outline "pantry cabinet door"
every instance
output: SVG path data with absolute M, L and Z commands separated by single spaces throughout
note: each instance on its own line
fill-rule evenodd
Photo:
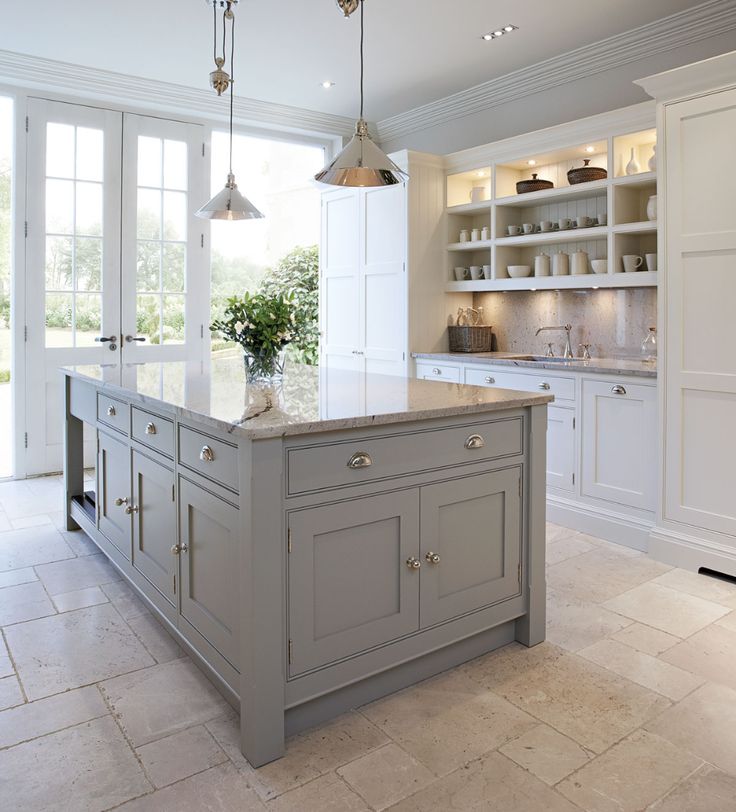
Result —
M 134 515 L 133 526 L 133 565 L 173 606 L 175 598 L 176 552 L 175 548 L 177 536 L 175 494 L 174 489 L 175 477 L 173 471 L 151 460 L 137 451 L 133 451 L 132 465 L 133 477 L 133 501 L 138 510 Z
M 130 450 L 127 444 L 99 430 L 98 435 L 98 504 L 99 530 L 127 560 L 131 560 L 132 519 L 130 514 L 126 513 L 126 507 L 132 503 L 131 484 L 131 469 Z
M 521 559 L 522 531 L 521 468 L 516 468 L 462 478 L 421 488 L 421 626 L 425 628 L 521 594 Z
M 575 412 L 571 409 L 566 409 L 549 406 L 548 411 L 547 450 L 547 486 L 570 492 L 575 491 Z
M 416 489 L 297 511 L 289 515 L 290 551 L 288 558 L 289 627 L 291 655 L 290 673 L 295 675 L 353 655 L 417 630 L 420 569 L 410 569 L 406 560 L 419 554 L 419 497 Z

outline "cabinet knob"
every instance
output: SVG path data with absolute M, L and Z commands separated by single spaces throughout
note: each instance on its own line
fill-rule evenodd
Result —
M 199 457 L 201 461 L 207 462 L 211 462 L 215 460 L 215 455 L 213 450 L 210 446 L 206 445 L 201 448 Z
M 471 450 L 481 449 L 485 447 L 485 440 L 481 435 L 477 434 L 472 434 L 465 440 L 464 446 L 466 449 Z
M 106 412 L 107 416 L 112 417 L 116 415 L 116 410 L 114 406 L 110 404 L 107 408 Z
M 431 564 L 435 565 L 440 563 L 440 558 L 439 554 L 429 551 L 425 556 L 426 561 Z
M 626 394 L 626 390 L 624 386 L 620 385 L 614 385 L 611 390 L 613 394 L 621 395 L 625 395 Z
M 549 383 L 545 381 L 539 383 L 538 388 L 545 390 L 550 390 L 550 387 L 551 388 Z
M 157 432 L 156 425 L 152 422 L 148 422 L 145 428 L 145 433 L 148 435 L 155 435 Z
M 407 559 L 406 562 L 407 567 L 411 570 L 418 570 L 421 566 L 421 562 L 413 556 Z
M 179 555 L 181 551 L 181 547 L 177 544 L 176 544 L 171 547 L 171 553 L 175 555 Z
M 138 506 L 136 506 L 128 505 L 125 509 L 125 513 L 129 515 L 138 513 L 140 509 Z
M 495 384 L 495 378 L 491 376 L 486 376 L 484 380 L 485 380 L 485 383 L 490 384 Z
M 114 504 L 119 507 L 128 504 L 128 497 L 119 497 L 114 500 Z
M 433 367 L 432 372 L 434 375 L 440 375 L 442 374 L 440 369 L 438 368 L 434 368 Z
M 372 459 L 368 453 L 360 451 L 352 455 L 347 464 L 347 467 L 353 470 L 361 469 L 369 467 L 372 465 Z

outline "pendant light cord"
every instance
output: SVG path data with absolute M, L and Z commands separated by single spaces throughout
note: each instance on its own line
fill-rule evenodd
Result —
M 234 83 L 234 37 L 235 17 L 233 13 L 231 20 L 231 43 L 230 66 L 230 100 L 229 123 L 229 172 L 232 176 L 233 152 L 233 115 L 234 95 L 233 91 Z
M 217 50 L 217 4 L 213 2 L 213 19 L 214 23 L 213 34 L 213 60 L 216 66 L 218 57 Z
M 361 12 L 361 24 L 360 47 L 360 119 L 363 120 L 364 110 L 364 0 L 360 0 Z

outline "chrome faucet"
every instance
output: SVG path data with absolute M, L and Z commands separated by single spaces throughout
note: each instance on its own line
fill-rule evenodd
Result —
M 564 330 L 566 333 L 566 339 L 565 348 L 562 356 L 567 359 L 571 359 L 574 357 L 571 344 L 570 334 L 573 326 L 569 323 L 561 326 L 547 326 L 539 328 L 536 332 L 537 337 L 542 331 L 551 331 Z

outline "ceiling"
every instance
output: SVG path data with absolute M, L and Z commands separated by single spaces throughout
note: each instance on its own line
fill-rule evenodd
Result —
M 366 0 L 366 117 L 375 122 L 505 74 L 700 4 L 699 0 L 439 0 Z M 207 76 L 212 67 L 211 13 L 203 0 L 125 0 L 119 4 L 85 0 L 35 0 L 30 3 L 3 3 L 0 49 L 200 88 L 207 87 Z M 333 0 L 241 0 L 237 12 L 236 95 L 347 116 L 357 115 L 358 52 L 359 16 L 343 19 Z M 491 42 L 482 41 L 481 34 L 507 23 L 517 25 L 519 30 Z M 326 79 L 337 83 L 328 91 L 319 86 Z

